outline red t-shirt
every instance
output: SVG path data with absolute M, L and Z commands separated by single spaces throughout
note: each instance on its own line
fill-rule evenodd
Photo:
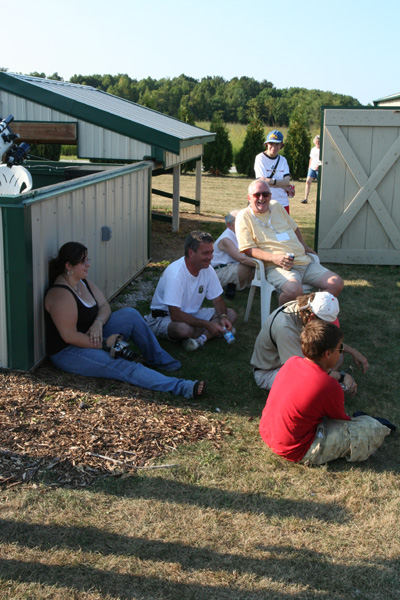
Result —
M 300 461 L 308 450 L 315 436 L 317 428 L 324 416 L 333 419 L 351 420 L 344 411 L 344 394 L 340 384 L 326 373 L 320 366 L 305 358 L 293 356 L 283 365 L 273 383 L 260 422 L 260 433 L 263 440 L 271 449 L 275 453 L 289 460 L 296 462 Z

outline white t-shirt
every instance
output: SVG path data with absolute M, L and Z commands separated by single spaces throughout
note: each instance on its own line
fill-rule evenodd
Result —
M 185 258 L 183 257 L 168 265 L 159 281 L 151 303 L 151 310 L 163 310 L 168 311 L 169 306 L 177 307 L 187 314 L 195 315 L 199 310 L 204 299 L 213 300 L 223 294 L 223 289 L 212 266 L 210 266 L 206 269 L 201 269 L 197 276 L 193 276 L 186 267 Z
M 213 258 L 210 264 L 214 267 L 224 264 L 225 265 L 232 263 L 238 263 L 229 254 L 219 249 L 219 242 L 225 238 L 228 238 L 238 249 L 238 243 L 237 238 L 234 232 L 227 227 L 225 230 L 219 237 L 214 244 Z
M 272 178 L 277 180 L 281 180 L 286 176 L 290 176 L 290 170 L 286 158 L 279 155 L 274 159 L 268 158 L 264 152 L 263 152 L 256 156 L 254 166 L 255 174 L 256 178 L 264 177 L 265 178 Z M 282 206 L 289 206 L 289 200 L 286 191 L 282 188 L 278 188 L 271 185 L 270 187 L 273 200 L 277 200 Z M 279 157 L 279 163 L 273 176 L 272 172 L 277 162 Z
M 320 164 L 320 159 L 319 161 L 320 153 L 320 149 L 315 146 L 311 149 L 310 156 L 311 160 L 309 169 L 310 168 L 314 170 L 317 171 L 318 168 Z

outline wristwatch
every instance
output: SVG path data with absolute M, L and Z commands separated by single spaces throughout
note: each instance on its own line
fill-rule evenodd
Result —
M 346 372 L 342 371 L 340 371 L 339 373 L 340 375 L 340 377 L 338 381 L 341 385 L 344 381 L 344 377 L 345 379 Z

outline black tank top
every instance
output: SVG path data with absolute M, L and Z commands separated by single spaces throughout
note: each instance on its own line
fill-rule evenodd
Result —
M 56 284 L 50 287 L 46 294 L 52 289 L 58 287 L 69 290 L 74 297 L 77 305 L 78 314 L 77 325 L 77 332 L 86 333 L 95 319 L 98 313 L 98 305 L 88 284 L 84 279 L 83 281 L 95 301 L 95 305 L 91 307 L 85 306 L 76 295 L 68 286 L 60 284 Z M 53 321 L 49 312 L 45 309 L 46 339 L 47 351 L 50 356 L 57 353 L 69 345 L 61 337 Z

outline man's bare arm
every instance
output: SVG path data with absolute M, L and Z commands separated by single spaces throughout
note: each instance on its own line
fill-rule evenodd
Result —
M 233 242 L 227 238 L 223 238 L 218 245 L 219 249 L 225 252 L 232 258 L 236 261 L 242 264 L 247 266 L 254 267 L 254 262 L 244 254 L 240 252 Z

